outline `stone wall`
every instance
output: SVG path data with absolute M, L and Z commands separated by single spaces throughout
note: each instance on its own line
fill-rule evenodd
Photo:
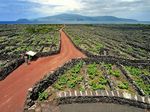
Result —
M 18 58 L 20 59 L 17 59 L 7 64 L 5 67 L 1 68 L 0 73 L 0 81 L 4 79 L 12 72 L 17 68 L 23 63 L 24 63 L 24 59 L 22 58 Z
M 140 67 L 144 68 L 150 66 L 150 60 L 132 60 L 120 58 L 118 58 L 110 56 L 97 56 L 99 57 L 95 57 L 84 59 L 82 60 L 85 60 L 86 63 L 94 63 L 92 62 L 101 63 L 102 62 L 114 64 L 121 64 L 127 66 L 131 66 Z
M 57 102 L 59 106 L 59 104 L 63 104 L 80 103 L 95 103 L 99 102 L 108 103 L 113 103 L 117 104 L 126 105 L 134 106 L 140 108 L 146 109 L 150 109 L 150 99 L 149 97 L 145 97 L 137 95 L 132 95 L 128 93 L 119 91 L 111 91 L 103 90 L 91 91 L 87 90 L 89 91 L 83 91 L 85 92 L 79 91 L 66 91 L 58 92 L 57 95 Z

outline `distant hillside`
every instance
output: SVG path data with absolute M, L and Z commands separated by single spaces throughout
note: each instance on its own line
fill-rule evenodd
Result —
M 129 19 L 119 18 L 111 16 L 98 16 L 92 17 L 88 16 L 84 16 L 76 14 L 61 14 L 59 15 L 51 16 L 40 18 L 35 19 L 32 21 L 47 23 L 102 23 L 105 22 L 103 23 L 111 22 L 109 23 L 113 22 L 111 23 L 116 22 L 137 22 L 137 20 Z
M 20 19 L 16 21 L 0 21 L 0 24 L 10 24 L 8 23 L 13 24 L 43 24 L 41 23 L 46 24 L 100 24 L 105 23 L 103 24 L 112 23 L 110 24 L 117 23 L 131 23 L 135 24 L 136 23 L 140 23 L 149 24 L 150 22 L 143 22 L 132 19 L 118 18 L 119 17 L 109 16 L 97 16 L 93 17 L 89 16 L 85 16 L 76 14 L 60 14 L 58 15 L 50 16 L 38 18 L 30 20 L 31 19 Z

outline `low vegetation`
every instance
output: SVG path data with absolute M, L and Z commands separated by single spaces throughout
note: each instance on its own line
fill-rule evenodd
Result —
M 0 25 L 0 67 L 2 67 L 6 65 L 8 63 L 15 59 L 20 58 L 22 54 L 23 54 L 27 51 L 32 50 L 32 51 L 40 53 L 45 52 L 49 52 L 58 50 L 59 46 L 59 33 L 58 31 L 61 27 L 61 25 Z
M 49 95 L 48 96 L 48 92 L 44 92 L 40 93 L 39 91 L 39 93 L 38 97 L 39 95 L 38 100 L 40 101 L 47 100 Z
M 126 91 L 130 93 L 136 94 L 136 92 L 134 88 L 131 83 L 130 84 L 128 80 L 126 77 L 115 64 L 109 64 L 103 63 L 97 64 L 94 62 L 90 64 L 85 64 L 82 60 L 81 62 L 77 64 L 72 68 L 70 70 L 66 71 L 64 75 L 60 76 L 58 80 L 53 84 L 53 88 L 57 91 L 78 90 L 82 91 L 87 90 L 111 90 L 109 84 L 111 82 L 114 89 L 114 90 L 118 90 L 122 91 L 122 90 Z
M 129 88 L 129 84 L 126 82 L 120 82 L 118 86 L 120 89 L 128 89 Z
M 150 35 L 150 25 L 129 25 L 125 24 L 119 25 L 112 25 L 108 24 L 110 25 L 67 25 L 65 29 L 65 30 L 69 35 L 75 44 L 82 49 L 83 49 L 93 54 L 98 55 L 104 55 L 103 49 L 107 49 L 109 54 L 109 55 L 123 58 L 134 59 L 150 59 L 150 43 L 149 39 Z
M 129 72 L 131 77 L 139 87 L 143 90 L 146 95 L 150 95 L 150 82 L 149 81 L 150 73 L 148 69 L 142 69 L 130 66 L 126 66 L 126 68 Z
M 83 63 L 82 61 L 79 63 L 71 69 L 64 74 L 65 75 L 60 76 L 60 77 L 57 82 L 53 85 L 54 88 L 58 90 L 70 89 L 77 88 L 82 89 L 82 85 L 80 84 L 83 80 L 83 76 L 81 75 L 79 75 L 79 73 L 82 67 Z

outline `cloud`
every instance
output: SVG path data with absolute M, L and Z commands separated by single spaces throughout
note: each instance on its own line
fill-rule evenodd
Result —
M 0 12 L 1 18 L 10 18 L 10 17 L 7 16 L 12 16 L 11 18 L 15 19 L 15 18 L 18 19 L 19 17 L 24 18 L 35 18 L 43 16 L 47 16 L 54 15 L 62 13 L 72 13 L 90 16 L 102 16 L 107 15 L 121 17 L 129 18 L 133 19 L 146 20 L 150 20 L 150 13 L 149 15 L 150 9 L 150 0 L 0 0 Z
M 41 6 L 32 8 L 32 11 L 38 12 L 44 15 L 51 15 L 59 13 L 62 13 L 70 11 L 75 11 L 73 12 L 81 10 L 83 7 L 83 3 L 82 5 L 81 0 L 20 0 L 23 1 L 27 1 L 33 3 L 39 4 Z
M 20 1 L 25 1 L 38 4 L 40 5 L 37 7 L 32 8 L 32 12 L 33 11 L 40 13 L 44 15 L 49 15 L 61 13 L 72 12 L 80 14 L 93 16 L 98 15 L 119 15 L 117 14 L 123 15 L 123 13 L 133 13 L 137 11 L 145 11 L 150 10 L 150 1 L 148 0 L 22 0 Z
M 100 1 L 96 0 L 90 1 L 86 0 L 86 5 L 87 7 L 83 10 L 85 15 L 86 12 L 86 14 L 101 15 L 106 15 L 104 14 L 112 15 L 116 13 L 124 13 L 126 12 L 131 13 L 135 11 L 137 11 L 150 10 L 150 1 L 146 0 L 112 0 L 114 1 L 110 0 L 102 0 L 104 1 L 98 0 Z M 89 13 L 90 12 L 92 13 Z
M 150 0 L 90 0 L 92 1 L 86 0 L 82 0 L 82 2 L 84 2 L 85 7 L 79 11 L 77 13 L 85 15 L 94 16 L 101 16 L 108 15 L 120 17 L 127 18 L 129 18 L 141 20 L 148 20 L 150 18 L 150 14 L 147 12 L 150 12 Z

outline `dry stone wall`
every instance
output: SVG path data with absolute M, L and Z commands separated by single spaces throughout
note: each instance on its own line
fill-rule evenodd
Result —
M 117 104 L 126 105 L 134 106 L 140 108 L 146 109 L 150 109 L 150 99 L 149 97 L 145 97 L 137 95 L 132 95 L 128 93 L 120 91 L 111 91 L 103 90 L 91 91 L 87 90 L 89 91 L 62 91 L 57 93 L 57 98 L 58 104 L 63 104 L 80 103 L 95 103 L 99 102 L 108 103 L 113 103 Z
M 5 67 L 1 68 L 0 73 L 0 81 L 5 79 L 8 75 L 21 65 L 23 62 L 24 64 L 24 59 L 22 58 L 18 59 L 17 59 L 7 64 Z

